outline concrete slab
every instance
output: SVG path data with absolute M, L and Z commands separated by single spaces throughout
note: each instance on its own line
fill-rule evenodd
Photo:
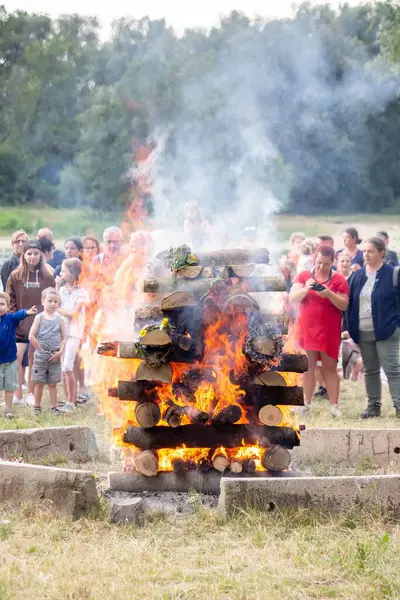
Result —
M 301 469 L 301 465 L 317 459 L 332 464 L 353 467 L 361 457 L 370 458 L 372 463 L 377 466 L 386 468 L 390 465 L 400 465 L 400 429 L 361 429 L 345 428 L 341 429 L 325 428 L 317 428 L 313 429 L 307 429 L 301 433 L 300 447 L 295 448 L 291 451 L 293 463 Z
M 79 463 L 91 460 L 98 454 L 98 450 L 95 433 L 89 427 L 75 426 L 68 427 L 55 427 L 0 431 L 0 458 L 9 459 L 20 457 L 24 460 L 41 459 L 51 456 L 61 456 L 70 461 Z
M 87 515 L 93 508 L 98 506 L 99 502 L 95 479 L 92 473 L 85 471 L 40 466 L 4 461 L 0 461 L 0 503 L 9 503 L 12 508 L 25 503 L 44 504 L 54 513 L 74 519 Z
M 380 475 L 382 476 L 338 477 L 301 477 L 273 479 L 258 479 L 222 478 L 219 506 L 224 513 L 231 515 L 241 509 L 261 508 L 269 510 L 287 508 L 310 508 L 333 513 L 347 510 L 355 505 L 368 509 L 376 506 L 389 511 L 400 517 L 400 475 Z

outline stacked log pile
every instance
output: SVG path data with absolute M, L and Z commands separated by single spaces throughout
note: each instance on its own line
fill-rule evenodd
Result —
M 308 369 L 305 355 L 283 353 L 283 336 L 287 333 L 288 321 L 285 315 L 264 314 L 250 292 L 286 291 L 283 276 L 252 277 L 256 264 L 269 264 L 269 250 L 229 250 L 194 254 L 185 246 L 176 251 L 162 257 L 168 273 L 158 266 L 159 277 L 143 280 L 143 293 L 158 295 L 159 305 L 136 309 L 134 323 L 137 339 L 129 343 L 115 341 L 99 344 L 98 353 L 108 356 L 141 360 L 131 380 L 121 380 L 107 393 L 123 402 L 132 403 L 136 423 L 126 426 L 123 440 L 137 449 L 134 460 L 136 470 L 147 477 L 159 473 L 159 451 L 170 449 L 206 449 L 200 459 L 186 461 L 181 458 L 172 459 L 171 467 L 176 475 L 193 468 L 205 473 L 211 469 L 221 472 L 228 470 L 233 473 L 254 473 L 258 464 L 252 457 L 236 458 L 234 449 L 256 446 L 262 449 L 260 468 L 271 471 L 287 470 L 290 464 L 290 449 L 299 444 L 299 432 L 285 422 L 285 407 L 304 405 L 302 387 L 288 386 L 282 373 L 302 373 Z M 238 315 L 245 315 L 247 327 L 242 351 L 246 359 L 246 367 L 239 376 L 232 372 L 229 377 L 231 383 L 240 386 L 240 401 L 227 403 L 220 397 L 206 410 L 198 404 L 198 389 L 206 383 L 213 386 L 218 376 L 214 365 L 205 363 L 205 332 L 222 314 L 227 315 L 234 331 Z

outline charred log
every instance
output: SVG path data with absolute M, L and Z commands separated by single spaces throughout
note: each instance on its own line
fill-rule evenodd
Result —
M 249 474 L 254 474 L 256 471 L 256 461 L 253 459 L 245 459 L 242 461 L 243 469 L 244 471 Z
M 173 428 L 160 426 L 145 430 L 139 427 L 131 426 L 127 428 L 124 434 L 124 441 L 144 449 L 176 448 L 184 445 L 189 448 L 216 448 L 220 446 L 228 448 L 242 447 L 242 445 L 253 445 L 258 444 L 262 447 L 267 447 L 276 444 L 289 448 L 299 445 L 299 437 L 294 429 L 283 427 L 273 427 L 242 424 L 244 425 L 228 425 L 217 427 L 211 425 L 206 427 L 198 425 L 190 425 Z
M 295 386 L 291 387 L 257 385 L 253 385 L 246 390 L 246 394 L 242 402 L 247 405 L 253 405 L 258 410 L 267 405 L 304 406 L 304 399 L 303 388 Z
M 239 461 L 232 461 L 230 465 L 230 469 L 232 473 L 236 474 L 240 474 L 243 470 L 243 466 L 241 462 Z
M 212 424 L 215 426 L 228 425 L 233 424 L 240 420 L 242 416 L 242 412 L 241 408 L 237 405 L 230 405 L 220 411 L 212 420 Z
M 228 266 L 231 265 L 248 265 L 253 263 L 258 264 L 269 264 L 269 251 L 265 248 L 261 248 L 257 249 L 234 249 L 200 252 L 195 254 L 199 264 L 204 265 Z
M 143 403 L 138 403 L 135 409 L 135 417 L 139 425 L 144 428 L 151 428 L 155 426 L 160 421 L 161 417 L 161 413 L 158 405 L 152 402 L 145 402 Z
M 126 342 L 107 342 L 99 345 L 97 352 L 100 354 L 107 356 L 111 356 L 130 359 L 143 359 L 143 352 L 137 348 L 136 343 Z M 168 362 L 176 362 L 193 363 L 198 361 L 201 356 L 202 350 L 197 343 L 195 346 L 196 352 L 182 350 L 179 346 L 172 346 L 167 355 Z M 165 350 L 160 351 L 165 353 Z
M 199 410 L 197 408 L 189 406 L 182 406 L 173 404 L 168 407 L 163 416 L 164 420 L 168 422 L 171 427 L 178 427 L 180 424 L 183 416 L 186 415 L 194 425 L 205 425 L 210 417 L 207 412 Z
M 291 372 L 298 373 L 305 373 L 308 369 L 308 365 L 307 356 L 302 354 L 294 354 L 282 353 L 279 358 L 279 363 L 275 366 L 271 367 L 271 371 Z

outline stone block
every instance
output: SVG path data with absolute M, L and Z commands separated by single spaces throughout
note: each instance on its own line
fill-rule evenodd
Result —
M 292 454 L 293 462 L 301 468 L 302 463 L 306 464 L 313 460 L 318 460 L 332 464 L 350 467 L 354 466 L 360 458 L 365 457 L 369 458 L 374 466 L 388 468 L 389 464 L 400 466 L 400 429 L 355 429 L 345 428 L 341 429 L 331 428 L 316 428 L 308 429 L 301 433 L 301 439 L 300 446 L 293 449 Z
M 48 467 L 4 461 L 0 461 L 0 504 L 5 503 L 9 504 L 12 508 L 25 503 L 43 504 L 54 513 L 74 519 L 87 515 L 91 510 L 99 505 L 99 500 L 94 475 L 86 471 Z
M 110 506 L 109 519 L 111 523 L 122 524 L 134 524 L 138 526 L 144 526 L 146 505 L 144 498 L 112 498 Z
M 72 426 L 68 427 L 55 427 L 14 430 L 0 430 L 0 458 L 9 459 L 20 457 L 25 461 L 43 459 L 49 457 L 61 456 L 67 460 L 78 463 L 93 460 L 98 453 L 96 438 L 92 428 L 79 426 Z
M 301 477 L 269 479 L 250 478 L 246 479 L 236 478 L 222 478 L 219 506 L 223 512 L 230 515 L 239 510 L 257 508 L 270 510 L 288 508 L 309 508 L 334 513 L 347 510 L 354 506 L 369 509 L 377 506 L 392 513 L 396 516 L 400 517 L 400 475 L 383 475 L 379 476 L 370 476 L 308 477 Z

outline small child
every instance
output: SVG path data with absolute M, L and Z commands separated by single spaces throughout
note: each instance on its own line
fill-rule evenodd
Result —
M 5 405 L 6 403 L 5 416 L 6 419 L 11 419 L 15 416 L 12 409 L 13 393 L 18 388 L 18 372 L 17 357 L 16 334 L 16 328 L 20 321 L 29 316 L 38 314 L 35 306 L 28 310 L 23 309 L 13 313 L 9 313 L 10 303 L 10 295 L 2 291 L 0 294 L 0 391 L 5 390 Z
M 41 299 L 44 311 L 36 316 L 30 331 L 29 340 L 35 350 L 33 365 L 32 381 L 35 385 L 34 392 L 34 413 L 38 415 L 41 411 L 41 403 L 44 385 L 48 385 L 52 413 L 56 416 L 60 415 L 57 405 L 57 383 L 61 382 L 61 356 L 64 351 L 66 341 L 65 324 L 62 318 L 57 312 L 60 305 L 60 296 L 56 289 L 51 287 L 43 290 Z
M 77 258 L 70 258 L 63 261 L 61 268 L 61 278 L 56 278 L 56 285 L 60 288 L 61 306 L 58 310 L 59 314 L 64 318 L 66 325 L 66 341 L 65 352 L 62 359 L 62 375 L 66 402 L 64 406 L 60 408 L 61 412 L 71 412 L 75 409 L 77 401 L 77 387 L 74 372 L 74 363 L 81 344 L 84 333 L 85 325 L 85 308 L 89 303 L 89 297 L 88 292 L 79 286 L 79 279 L 82 269 L 82 262 Z M 65 286 L 61 287 L 61 280 L 65 282 Z

